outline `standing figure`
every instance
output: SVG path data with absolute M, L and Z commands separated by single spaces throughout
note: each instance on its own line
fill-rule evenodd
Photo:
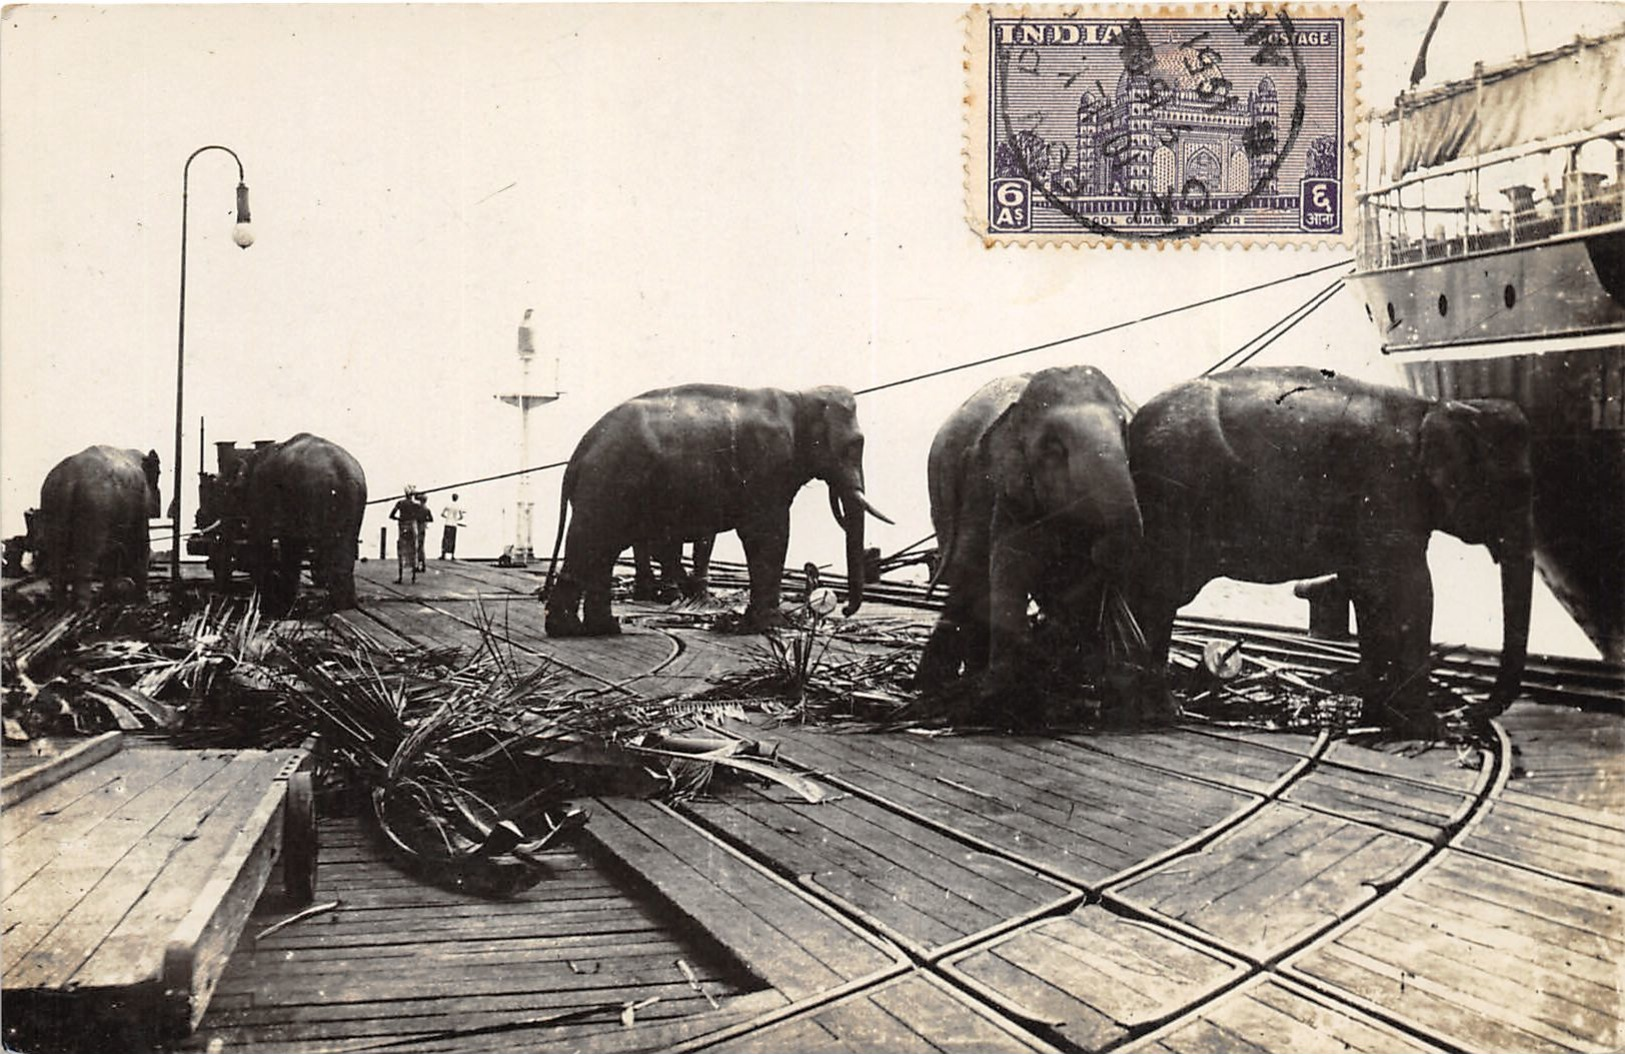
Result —
M 419 505 L 415 486 L 408 484 L 403 489 L 403 495 L 390 510 L 389 518 L 398 522 L 397 539 L 397 584 L 403 583 L 406 570 L 410 569 L 415 584 L 418 571 L 418 558 L 420 549 L 421 527 L 418 514 Z
M 454 492 L 448 503 L 443 507 L 440 516 L 443 527 L 441 544 L 440 559 L 456 559 L 456 545 L 458 529 L 465 523 L 465 511 L 458 501 L 459 496 Z
M 419 492 L 416 496 L 416 560 L 415 570 L 421 573 L 426 571 L 426 554 L 429 525 L 434 519 L 429 509 L 426 494 Z
M 845 531 L 849 571 L 847 614 L 857 611 L 863 599 L 864 512 L 880 516 L 864 496 L 863 445 L 853 393 L 842 387 L 821 387 L 800 391 L 694 384 L 644 393 L 607 412 L 581 439 L 564 474 L 554 560 L 563 544 L 566 557 L 555 590 L 549 574 L 545 628 L 551 636 L 607 635 L 620 632 L 610 608 L 613 563 L 624 549 L 641 540 L 655 554 L 675 552 L 683 541 L 737 529 L 748 563 L 751 595 L 743 624 L 756 631 L 785 622 L 778 603 L 790 529 L 790 506 L 800 488 L 814 477 L 828 482 L 832 512 Z

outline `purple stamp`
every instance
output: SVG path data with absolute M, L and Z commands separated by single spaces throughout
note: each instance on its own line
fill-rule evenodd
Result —
M 1358 15 L 1352 4 L 1260 8 L 1113 6 L 1065 8 L 974 8 L 969 21 L 968 221 L 989 244 L 1108 244 L 1117 242 L 1340 243 L 1348 240 L 1349 165 Z

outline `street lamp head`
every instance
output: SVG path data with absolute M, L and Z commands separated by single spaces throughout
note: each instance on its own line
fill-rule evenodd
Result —
M 241 248 L 245 249 L 253 244 L 254 236 L 250 223 L 250 214 L 248 194 L 248 189 L 245 183 L 240 182 L 236 188 L 237 198 L 237 220 L 233 232 L 233 241 Z

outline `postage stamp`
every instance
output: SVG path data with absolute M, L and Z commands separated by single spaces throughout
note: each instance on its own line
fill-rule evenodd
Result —
M 1350 236 L 1351 160 L 1358 51 L 1358 11 L 1352 4 L 1245 6 L 1107 5 L 973 8 L 969 16 L 966 156 L 968 221 L 988 245 L 1346 243 Z

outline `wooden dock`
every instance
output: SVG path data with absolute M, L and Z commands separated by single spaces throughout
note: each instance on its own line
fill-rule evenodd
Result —
M 426 886 L 394 870 L 352 820 L 324 819 L 316 899 L 341 906 L 257 940 L 256 933 L 292 911 L 273 893 L 261 901 L 225 971 L 192 1045 L 228 1051 L 706 1050 L 747 1051 L 1615 1051 L 1625 1047 L 1625 741 L 1625 718 L 1523 701 L 1499 719 L 1502 741 L 1493 751 L 1397 744 L 1377 749 L 1316 736 L 1186 727 L 1151 732 L 1020 736 L 849 734 L 804 725 L 749 729 L 836 793 L 812 805 L 773 784 L 732 783 L 678 806 L 628 799 L 595 799 L 580 846 L 551 852 L 549 878 L 512 900 L 491 902 Z M 482 607 L 520 654 L 557 662 L 583 683 L 656 696 L 698 689 L 707 675 L 746 662 L 750 641 L 694 629 L 631 625 L 620 639 L 548 640 L 532 574 L 438 561 L 415 585 L 395 586 L 393 562 L 358 567 L 363 607 L 342 619 L 394 647 L 476 644 Z

